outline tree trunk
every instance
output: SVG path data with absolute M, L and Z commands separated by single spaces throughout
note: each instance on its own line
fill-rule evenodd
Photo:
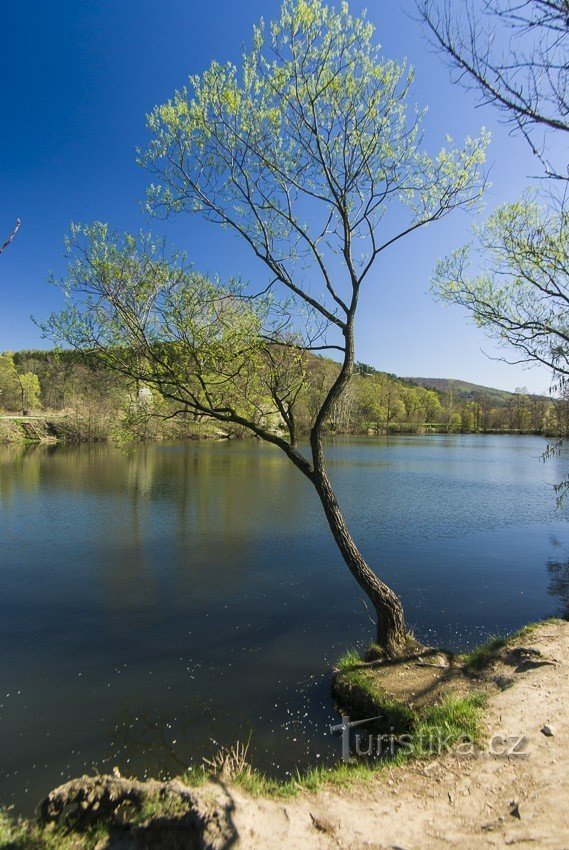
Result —
M 390 658 L 401 654 L 408 640 L 406 630 L 402 603 L 397 595 L 384 583 L 374 573 L 361 555 L 349 531 L 342 514 L 326 473 L 322 471 L 315 474 L 312 480 L 317 491 L 334 538 L 348 568 L 361 588 L 371 601 L 375 609 L 377 617 L 377 625 L 376 642 Z

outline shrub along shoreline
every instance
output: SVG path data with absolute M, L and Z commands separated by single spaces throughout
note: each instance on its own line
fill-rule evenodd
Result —
M 0 414 L 0 445 L 51 444 L 55 443 L 70 444 L 105 442 L 113 442 L 120 446 L 126 443 L 179 439 L 188 440 L 218 440 L 231 439 L 244 436 L 235 430 L 219 428 L 214 422 L 195 423 L 182 420 L 166 420 L 144 437 L 131 433 L 119 423 L 113 428 L 102 428 L 101 423 L 80 417 L 60 415 L 47 415 L 21 416 Z

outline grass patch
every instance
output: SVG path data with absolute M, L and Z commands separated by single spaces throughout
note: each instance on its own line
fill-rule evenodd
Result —
M 450 697 L 438 706 L 432 706 L 421 715 L 414 714 L 415 723 L 411 731 L 404 737 L 406 742 L 391 759 L 364 759 L 350 763 L 340 762 L 330 767 L 321 766 L 297 773 L 285 781 L 274 780 L 248 766 L 230 779 L 231 783 L 253 796 L 283 799 L 294 797 L 302 792 L 315 792 L 325 787 L 344 787 L 374 778 L 379 778 L 382 774 L 410 761 L 443 753 L 447 749 L 458 743 L 466 740 L 473 744 L 479 743 L 482 726 L 482 711 L 486 703 L 486 696 L 479 694 L 473 694 L 463 698 Z
M 488 640 L 468 653 L 461 655 L 466 669 L 470 672 L 474 672 L 479 671 L 488 666 L 497 658 L 500 652 L 508 642 L 508 638 L 496 636 L 491 636 Z
M 349 706 L 351 717 L 356 720 L 381 715 L 383 728 L 394 728 L 399 733 L 411 731 L 417 722 L 417 712 L 403 701 L 392 698 L 383 690 L 377 687 L 367 671 L 367 667 L 359 659 L 355 661 L 353 653 L 349 653 L 342 658 L 333 682 L 333 694 L 341 705 Z
M 190 766 L 186 772 L 180 777 L 181 781 L 188 786 L 194 788 L 199 788 L 206 784 L 211 779 L 211 773 L 204 764 Z
M 518 637 L 523 637 L 531 634 L 541 627 L 548 624 L 552 625 L 565 623 L 567 621 L 562 618 L 553 616 L 542 620 L 530 623 L 518 630 L 510 639 Z
M 555 617 L 551 617 L 543 620 L 530 623 L 508 636 L 503 637 L 499 636 L 490 636 L 484 643 L 467 653 L 465 653 L 460 656 L 468 672 L 477 672 L 482 670 L 491 665 L 499 656 L 502 649 L 512 643 L 530 635 L 538 629 L 548 623 L 552 625 L 563 622 L 560 618 Z
M 70 831 L 54 825 L 42 826 L 34 822 L 15 819 L 7 811 L 0 811 L 0 850 L 93 850 L 102 841 L 110 837 L 107 827 L 102 823 L 90 827 L 81 833 Z
M 345 673 L 361 665 L 361 657 L 355 649 L 351 649 L 346 652 L 338 661 L 336 665 L 339 671 Z
M 283 781 L 275 780 L 268 777 L 252 768 L 248 771 L 236 776 L 231 783 L 252 796 L 276 799 L 289 799 L 296 796 L 302 792 L 315 792 L 327 786 L 343 787 L 379 775 L 381 771 L 386 769 L 387 763 L 379 761 L 374 762 L 368 761 L 356 762 L 352 764 L 339 763 L 330 767 L 315 767 L 303 772 L 299 771 L 288 779 Z M 389 766 L 394 766 L 392 761 Z
M 475 693 L 465 697 L 449 697 L 439 705 L 435 705 L 428 708 L 418 722 L 412 733 L 413 756 L 417 757 L 433 755 L 433 747 L 437 755 L 437 747 L 444 742 L 444 746 L 451 746 L 463 740 L 475 744 L 480 741 L 482 733 L 482 711 L 487 703 L 487 695 Z
M 130 825 L 137 826 L 143 826 L 155 819 L 163 819 L 175 821 L 183 818 L 188 812 L 188 807 L 186 802 L 179 797 L 172 795 L 165 796 L 158 794 L 147 796 L 141 808 L 129 814 L 128 819 Z

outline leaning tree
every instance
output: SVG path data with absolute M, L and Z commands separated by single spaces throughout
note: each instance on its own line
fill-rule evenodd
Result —
M 152 174 L 147 207 L 155 215 L 197 214 L 235 234 L 250 248 L 268 275 L 258 291 L 235 280 L 225 284 L 200 276 L 150 237 L 116 236 L 103 225 L 74 229 L 67 244 L 71 260 L 66 285 L 70 309 L 49 321 L 49 331 L 57 340 L 104 355 L 111 366 L 154 387 L 185 409 L 224 422 L 235 422 L 281 449 L 315 487 L 343 560 L 377 612 L 377 642 L 390 654 L 397 654 L 407 642 L 400 598 L 369 568 L 347 528 L 326 470 L 323 438 L 329 414 L 351 379 L 355 360 L 355 320 L 363 284 L 371 282 L 378 257 L 414 232 L 458 209 L 476 206 L 484 188 L 481 171 L 487 139 L 485 132 L 457 150 L 450 139 L 432 156 L 423 145 L 422 114 L 407 104 L 413 73 L 405 65 L 383 58 L 367 18 L 351 16 L 346 2 L 336 11 L 320 0 L 285 0 L 278 21 L 254 28 L 253 44 L 238 66 L 215 63 L 148 116 L 151 142 L 139 160 Z M 299 444 L 297 406 L 305 385 L 310 352 L 333 352 L 339 362 L 312 419 L 306 448 Z

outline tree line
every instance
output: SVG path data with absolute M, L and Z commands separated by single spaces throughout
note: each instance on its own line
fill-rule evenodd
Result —
M 510 432 L 552 435 L 566 433 L 567 406 L 563 400 L 528 394 L 523 387 L 514 393 L 478 390 L 467 394 L 460 382 L 447 381 L 445 389 L 422 386 L 358 362 L 352 382 L 330 409 L 325 425 L 327 434 L 463 433 Z M 151 439 L 162 433 L 163 418 L 175 415 L 185 423 L 200 421 L 200 417 L 189 411 L 176 413 L 176 405 L 149 386 L 120 375 L 86 355 L 71 351 L 22 351 L 0 353 L 0 409 L 6 413 L 27 415 L 41 412 L 66 415 L 82 426 L 84 439 L 108 439 L 128 431 L 138 439 Z M 298 433 L 308 435 L 314 411 L 321 402 L 322 388 L 330 385 L 340 368 L 332 359 L 310 354 L 306 364 L 307 380 L 297 400 Z M 276 432 L 282 431 L 287 423 L 275 414 L 271 425 Z M 260 392 L 257 401 L 261 418 L 266 400 Z M 227 433 L 246 433 L 238 427 Z

